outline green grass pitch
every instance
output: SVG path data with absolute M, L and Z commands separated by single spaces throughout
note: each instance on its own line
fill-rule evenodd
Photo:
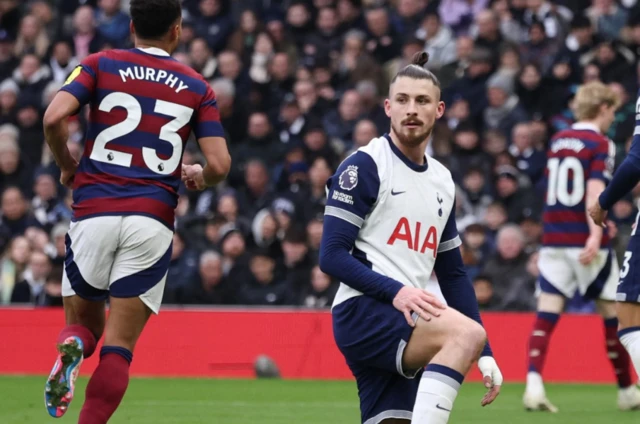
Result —
M 214 423 L 237 424 L 292 424 L 297 423 L 314 424 L 327 423 L 336 424 L 359 423 L 359 416 L 355 383 L 326 381 L 238 380 L 192 379 L 132 379 L 123 403 L 110 422 L 114 424 L 210 424 Z M 479 404 L 485 389 L 480 385 L 466 383 L 457 400 L 449 423 L 567 424 L 640 423 L 640 412 L 619 412 L 616 408 L 616 388 L 612 386 L 586 385 L 547 385 L 549 398 L 561 409 L 559 414 L 534 413 L 526 412 L 521 407 L 522 384 L 506 384 L 497 402 L 483 409 Z M 76 423 L 87 380 L 79 379 L 77 396 L 64 418 L 56 420 L 49 418 L 43 404 L 44 377 L 2 377 L 0 379 L 0 424 Z

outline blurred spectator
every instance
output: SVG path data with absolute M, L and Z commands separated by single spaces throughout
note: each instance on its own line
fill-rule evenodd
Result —
M 329 276 L 321 271 L 318 265 L 315 265 L 311 272 L 311 283 L 309 287 L 302 295 L 301 305 L 310 308 L 314 308 L 318 309 L 323 308 L 330 308 L 338 288 L 338 284 Z
M 230 283 L 223 278 L 221 255 L 214 251 L 206 251 L 201 254 L 199 259 L 198 278 L 188 281 L 183 293 L 179 298 L 180 303 L 185 304 L 199 304 L 214 305 L 227 304 L 232 303 L 235 297 L 230 290 Z
M 527 272 L 527 266 L 529 257 L 524 251 L 524 235 L 518 226 L 512 225 L 506 225 L 499 230 L 497 237 L 496 252 L 487 262 L 482 272 L 493 285 L 493 293 L 491 297 L 495 299 L 497 309 L 501 310 L 522 311 L 530 311 L 535 309 L 535 278 Z
M 238 295 L 239 303 L 246 305 L 282 305 L 289 304 L 291 295 L 286 284 L 282 281 L 277 279 L 275 260 L 265 251 L 259 250 L 252 255 L 249 264 L 250 274 L 245 281 L 243 288 Z

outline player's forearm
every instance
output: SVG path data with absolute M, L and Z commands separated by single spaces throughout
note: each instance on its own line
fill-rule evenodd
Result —
M 589 229 L 590 236 L 595 237 L 601 238 L 603 234 L 603 230 L 601 226 L 595 224 L 595 222 L 589 216 L 588 208 L 597 200 L 600 194 L 604 191 L 605 187 L 604 181 L 597 179 L 591 179 L 587 181 L 587 190 L 585 206 L 585 213 L 587 217 L 587 221 Z
M 599 202 L 602 209 L 607 210 L 609 209 L 635 187 L 640 179 L 640 169 L 635 162 L 639 160 L 632 156 L 627 156 L 615 173 L 610 183 L 609 184 L 599 197 Z
M 214 186 L 223 181 L 226 177 L 228 173 L 228 169 L 227 171 L 216 169 L 207 164 L 203 169 L 202 173 L 205 184 L 210 187 Z
M 325 216 L 324 227 L 320 252 L 320 267 L 323 272 L 332 276 L 347 285 L 365 294 L 386 302 L 392 302 L 398 292 L 404 285 L 399 282 L 372 270 L 352 256 L 350 252 L 354 245 L 359 229 L 354 225 L 336 217 L 330 216 Z
M 45 138 L 48 145 L 57 164 L 61 168 L 68 168 L 72 167 L 75 161 L 71 155 L 67 146 L 68 135 L 68 128 L 66 120 L 45 120 L 43 125 Z
M 474 289 L 467 275 L 459 249 L 459 247 L 445 252 L 439 253 L 434 266 L 434 270 L 438 279 L 440 288 L 446 301 L 449 306 L 482 325 L 483 325 Z M 487 342 L 481 356 L 493 356 L 489 342 Z

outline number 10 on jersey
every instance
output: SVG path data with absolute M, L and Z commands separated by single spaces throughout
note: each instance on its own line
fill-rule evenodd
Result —
M 547 165 L 548 171 L 547 205 L 552 206 L 559 202 L 561 204 L 565 206 L 572 207 L 578 205 L 583 199 L 585 193 L 584 178 L 584 170 L 582 164 L 578 158 L 574 157 L 567 157 L 563 158 L 550 158 Z M 569 193 L 569 179 L 570 181 L 569 171 L 572 172 L 572 189 Z

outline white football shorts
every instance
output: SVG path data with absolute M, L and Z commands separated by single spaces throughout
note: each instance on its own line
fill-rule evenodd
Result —
M 538 290 L 543 292 L 561 294 L 568 298 L 572 298 L 578 290 L 583 297 L 590 299 L 598 299 L 616 301 L 616 291 L 619 278 L 619 268 L 617 259 L 614 252 L 609 249 L 601 249 L 589 265 L 581 265 L 579 258 L 582 248 L 572 247 L 564 248 L 542 247 L 539 253 L 538 266 L 540 274 L 538 281 Z
M 155 314 L 159 312 L 171 256 L 173 232 L 159 221 L 148 217 L 136 215 L 126 216 L 99 216 L 72 222 L 66 238 L 66 251 L 62 291 L 63 296 L 77 295 L 88 300 L 106 300 L 109 295 L 116 297 L 139 297 Z

